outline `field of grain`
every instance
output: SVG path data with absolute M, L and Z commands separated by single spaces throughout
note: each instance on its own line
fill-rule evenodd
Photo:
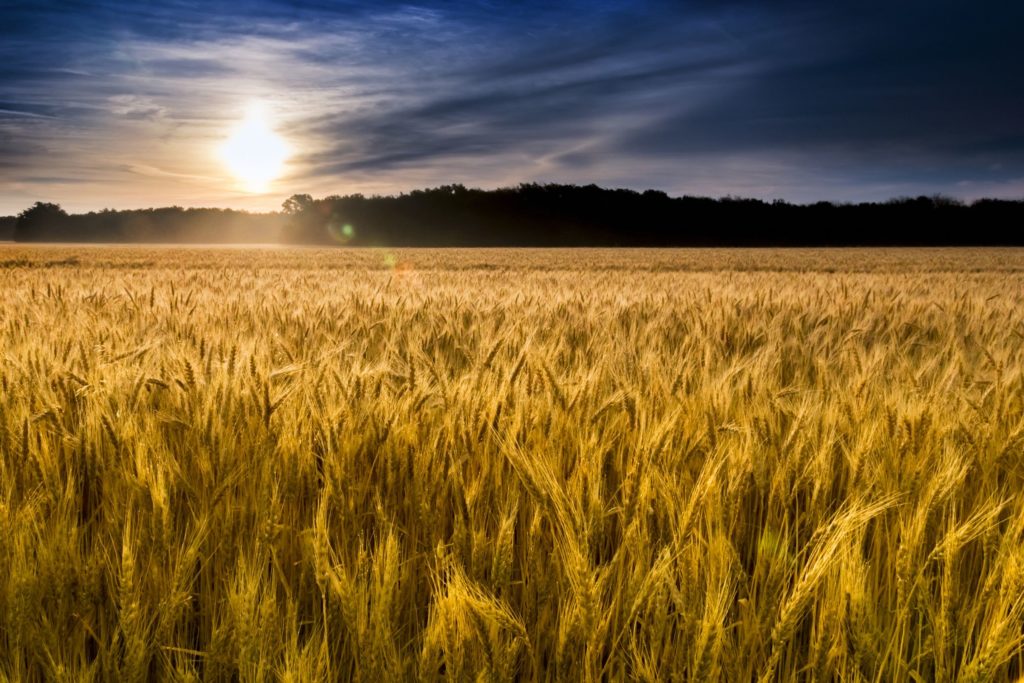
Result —
M 1003 681 L 1024 673 L 1024 251 L 380 250 L 31 247 L 0 246 L 0 680 L 282 680 Z

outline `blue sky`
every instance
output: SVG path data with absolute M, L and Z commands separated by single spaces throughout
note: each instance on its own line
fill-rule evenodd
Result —
M 17 212 L 37 200 L 55 201 L 72 210 L 170 205 L 274 209 L 292 192 L 327 194 L 393 192 L 453 182 L 486 187 L 547 180 L 664 190 L 672 194 L 743 195 L 799 201 L 878 199 L 920 193 L 1024 198 L 1024 40 L 1024 4 L 1017 2 L 799 0 L 707 2 L 420 3 L 295 1 L 225 2 L 174 1 L 0 2 L 0 214 Z M 215 152 L 252 102 L 260 102 L 293 152 L 285 174 L 262 193 L 247 192 L 230 178 Z

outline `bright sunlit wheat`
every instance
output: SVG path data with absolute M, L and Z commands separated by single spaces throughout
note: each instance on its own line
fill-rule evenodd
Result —
M 220 150 L 222 159 L 232 174 L 247 192 L 262 192 L 267 190 L 270 184 L 282 174 L 289 152 L 288 144 L 273 130 L 262 108 L 252 107 L 244 119 L 238 124 Z
M 558 681 L 817 682 L 1020 681 L 1024 668 L 1024 327 L 1024 252 L 1018 250 L 673 250 L 247 249 L 8 245 L 0 247 L 0 630 L 0 681 Z

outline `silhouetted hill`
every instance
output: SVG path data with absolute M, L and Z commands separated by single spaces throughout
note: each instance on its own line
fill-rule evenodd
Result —
M 482 190 L 450 185 L 391 196 L 346 195 L 314 199 L 308 195 L 295 195 L 284 202 L 282 213 L 252 214 L 232 210 L 171 208 L 68 215 L 56 205 L 38 203 L 18 216 L 16 239 L 24 241 L 173 242 L 269 242 L 393 246 L 723 246 L 1024 245 L 1024 201 L 982 200 L 967 204 L 942 196 L 895 199 L 880 203 L 802 205 L 740 198 L 670 197 L 662 192 L 602 188 L 594 186 L 524 184 L 511 188 Z
M 13 238 L 17 217 L 15 216 L 0 216 L 0 240 L 9 240 Z

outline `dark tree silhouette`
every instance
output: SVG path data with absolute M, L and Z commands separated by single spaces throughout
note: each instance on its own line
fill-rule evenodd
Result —
M 20 213 L 17 217 L 14 236 L 16 240 L 31 239 L 31 236 L 41 231 L 45 231 L 52 226 L 63 225 L 69 216 L 58 204 L 36 201 L 33 206 Z
M 1024 201 L 982 200 L 969 204 L 943 196 L 900 198 L 881 203 L 837 204 L 822 202 L 805 205 L 745 198 L 672 197 L 655 189 L 642 192 L 586 186 L 532 183 L 486 191 L 453 184 L 391 196 L 345 195 L 315 199 L 307 194 L 296 194 L 284 201 L 280 214 L 252 214 L 231 210 L 169 208 L 67 215 L 57 205 L 38 203 L 17 217 L 16 239 L 28 241 L 226 242 L 284 242 L 305 244 L 391 246 L 725 246 L 1024 245 Z
M 523 184 L 516 187 L 487 191 L 450 185 L 393 196 L 332 196 L 302 203 L 291 222 L 286 239 L 296 243 L 409 246 L 725 246 L 1021 244 L 1024 240 L 1021 220 L 1024 216 L 1024 202 L 985 200 L 970 205 L 942 196 L 895 199 L 884 203 L 795 205 L 781 200 L 769 202 L 746 198 L 671 197 L 655 189 L 643 192 L 587 186 Z
M 10 240 L 14 238 L 17 220 L 17 216 L 2 216 L 0 219 L 0 240 Z
M 294 194 L 282 203 L 282 209 L 285 214 L 290 215 L 295 215 L 300 214 L 309 207 L 313 205 L 314 201 L 311 195 L 307 194 Z
M 185 209 L 178 207 L 123 211 L 106 210 L 84 214 L 68 215 L 56 205 L 38 203 L 18 216 L 15 231 L 15 239 L 19 241 L 178 243 L 252 243 L 281 241 L 285 217 L 280 213 L 256 214 L 239 211 L 219 209 Z

